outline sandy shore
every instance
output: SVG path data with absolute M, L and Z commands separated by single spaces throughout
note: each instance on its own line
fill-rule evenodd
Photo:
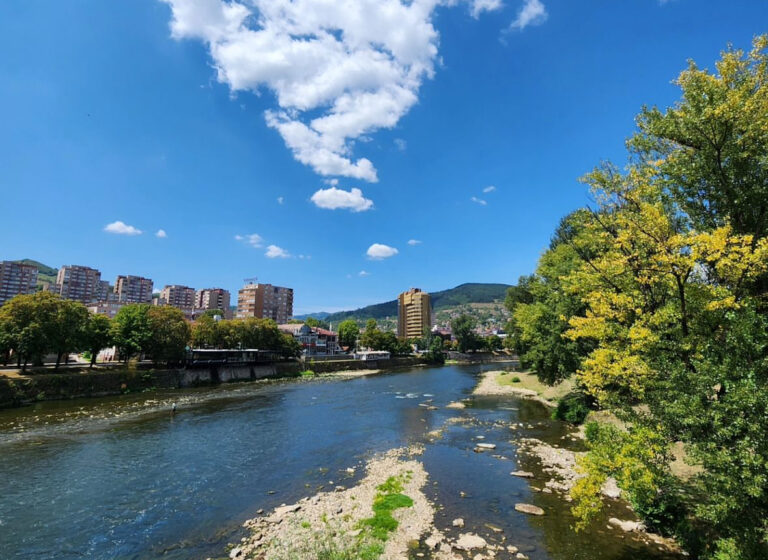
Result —
M 483 373 L 482 378 L 472 393 L 478 396 L 489 396 L 512 395 L 532 399 L 550 407 L 555 407 L 556 403 L 540 396 L 536 391 L 519 387 L 498 384 L 498 375 L 504 372 L 499 371 L 488 371 Z
M 384 370 L 376 369 L 362 369 L 360 370 L 351 370 L 339 371 L 327 373 L 319 374 L 323 377 L 358 377 L 372 375 L 381 373 Z

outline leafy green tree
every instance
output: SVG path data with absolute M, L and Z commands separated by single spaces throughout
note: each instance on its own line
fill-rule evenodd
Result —
M 360 331 L 359 327 L 356 321 L 348 319 L 341 322 L 338 327 L 339 341 L 340 345 L 353 349 L 355 348 Z
M 111 321 L 106 315 L 96 314 L 90 314 L 85 325 L 82 337 L 82 348 L 88 351 L 91 355 L 90 368 L 96 363 L 98 353 L 103 349 L 109 347 L 112 341 L 112 332 Z
M 82 349 L 83 337 L 89 314 L 87 308 L 79 302 L 58 298 L 54 303 L 52 313 L 48 316 L 45 326 L 47 332 L 46 337 L 50 348 L 57 356 L 55 368 L 59 367 L 62 357 L 68 362 L 69 353 Z
M 309 316 L 302 322 L 310 327 L 317 328 L 329 329 L 329 324 L 328 322 Z
M 147 350 L 151 342 L 152 332 L 148 315 L 151 306 L 147 304 L 128 304 L 120 309 L 112 320 L 112 337 L 120 357 L 126 362 L 131 358 Z
M 191 337 L 191 332 L 189 324 L 181 310 L 170 306 L 152 306 L 146 314 L 150 337 L 143 349 L 157 363 L 163 362 L 180 361 L 185 357 L 185 349 Z
M 475 334 L 474 329 L 476 325 L 475 319 L 471 316 L 467 314 L 463 314 L 451 321 L 451 326 L 453 334 L 457 341 L 459 351 L 463 353 L 470 351 L 474 351 L 480 348 L 481 344 L 479 337 Z
M 495 335 L 490 336 L 485 338 L 484 342 L 485 346 L 488 351 L 496 351 L 500 350 L 503 346 L 502 340 L 499 336 Z
M 45 354 L 52 349 L 52 342 L 50 338 L 52 333 L 51 326 L 57 313 L 58 305 L 62 300 L 57 296 L 49 292 L 40 292 L 33 294 L 18 295 L 6 302 L 0 309 L 0 322 L 6 347 L 16 353 L 17 363 L 24 371 L 30 361 L 34 364 L 42 364 L 42 360 Z
M 285 333 L 281 333 L 280 336 L 281 340 L 278 348 L 275 349 L 279 351 L 283 358 L 295 358 L 300 356 L 302 352 L 301 344 L 292 335 Z
M 219 325 L 212 315 L 204 314 L 196 320 L 192 326 L 191 339 L 193 347 L 198 348 L 215 348 L 219 346 L 221 341 L 221 330 Z

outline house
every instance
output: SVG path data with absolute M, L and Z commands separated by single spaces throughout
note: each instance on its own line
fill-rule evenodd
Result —
M 292 335 L 301 345 L 304 356 L 327 356 L 339 354 L 341 350 L 338 343 L 338 334 L 333 331 L 316 327 L 310 327 L 305 324 L 293 323 L 278 325 L 279 330 L 284 333 Z

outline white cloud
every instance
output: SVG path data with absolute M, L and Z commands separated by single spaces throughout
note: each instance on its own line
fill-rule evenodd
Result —
M 422 243 L 422 241 L 414 239 L 410 239 L 407 243 L 408 245 L 413 246 L 418 245 Z
M 261 248 L 263 243 L 263 239 L 260 235 L 253 233 L 254 234 L 240 235 L 235 235 L 235 240 L 244 242 L 254 248 Z
M 362 277 L 366 277 L 370 275 L 370 273 L 364 270 L 361 270 L 358 274 L 358 276 Z
M 135 226 L 128 225 L 123 222 L 118 220 L 109 224 L 104 227 L 104 231 L 110 233 L 122 235 L 127 235 L 131 236 L 138 235 L 142 234 L 142 231 L 134 227 Z
M 491 185 L 484 188 L 482 192 L 485 193 L 490 193 L 496 191 L 496 187 Z
M 524 4 L 519 11 L 516 19 L 511 23 L 510 28 L 522 31 L 526 27 L 530 25 L 540 25 L 548 19 L 548 14 L 545 5 L 539 0 L 524 0 Z
M 502 0 L 470 0 L 470 11 L 472 16 L 477 19 L 483 11 L 494 11 L 500 9 L 503 5 Z
M 281 197 L 277 197 L 277 201 L 279 205 L 283 205 L 284 203 L 284 197 L 280 196 Z
M 300 254 L 296 257 L 301 260 L 311 260 L 311 255 L 308 255 Z
M 401 151 L 405 151 L 407 147 L 407 143 L 404 139 L 400 138 L 395 138 L 394 141 L 393 141 L 397 149 Z
M 444 0 L 164 0 L 172 9 L 171 33 L 175 39 L 198 39 L 206 44 L 220 83 L 226 83 L 232 92 L 270 90 L 275 96 L 278 108 L 265 112 L 267 124 L 279 132 L 297 160 L 310 166 L 320 175 L 337 175 L 377 182 L 376 169 L 370 160 L 352 155 L 352 142 L 381 128 L 393 128 L 418 100 L 417 94 L 422 82 L 433 75 L 439 36 L 432 23 L 433 10 Z M 491 7 L 493 0 L 473 0 L 472 9 L 478 13 Z
M 162 229 L 160 229 L 156 232 L 155 236 L 159 238 L 165 238 L 167 237 L 167 233 Z
M 289 258 L 290 254 L 286 251 L 280 247 L 275 245 L 268 245 L 266 253 L 265 251 L 265 256 L 269 258 Z
M 362 191 L 357 188 L 352 188 L 349 192 L 335 187 L 331 187 L 326 189 L 321 189 L 317 191 L 312 195 L 311 200 L 315 205 L 321 208 L 334 210 L 337 209 L 348 209 L 354 212 L 359 212 L 368 210 L 373 207 L 373 201 L 369 199 L 364 198 Z
M 366 253 L 369 259 L 374 260 L 380 260 L 391 257 L 398 254 L 399 251 L 395 248 L 383 244 L 375 243 L 368 248 L 367 253 Z
M 484 205 L 483 206 L 487 205 L 487 201 L 474 196 L 472 196 L 470 200 L 480 205 Z

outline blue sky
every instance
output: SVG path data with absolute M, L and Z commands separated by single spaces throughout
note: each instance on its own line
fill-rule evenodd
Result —
M 768 31 L 768 3 L 761 1 L 652 0 L 598 1 L 548 0 L 416 0 L 404 6 L 399 1 L 243 0 L 238 5 L 216 0 L 154 0 L 90 1 L 4 0 L 0 12 L 0 259 L 34 258 L 52 266 L 83 264 L 98 267 L 111 282 L 118 273 L 150 276 L 158 289 L 168 283 L 237 290 L 245 277 L 295 288 L 296 313 L 353 308 L 390 299 L 411 285 L 435 292 L 465 282 L 513 282 L 531 271 L 561 216 L 590 200 L 578 178 L 604 159 L 625 162 L 624 143 L 643 104 L 666 106 L 676 101 L 678 90 L 671 82 L 690 58 L 709 69 L 728 42 L 747 49 L 753 35 Z

